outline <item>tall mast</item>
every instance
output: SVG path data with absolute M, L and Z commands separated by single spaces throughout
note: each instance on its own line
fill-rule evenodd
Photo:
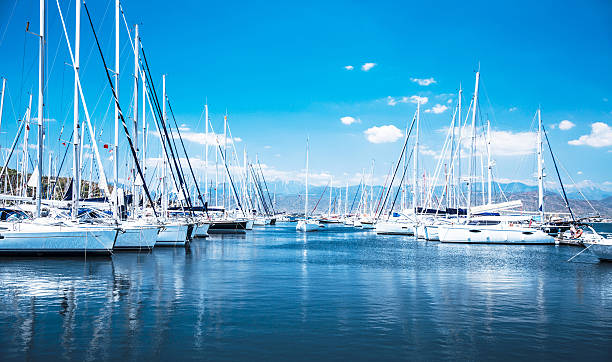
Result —
M 468 217 L 472 216 L 471 215 L 471 207 L 472 185 L 473 183 L 472 174 L 474 171 L 474 157 L 475 147 L 476 131 L 475 127 L 476 115 L 476 111 L 478 103 L 478 97 L 479 75 L 479 71 L 477 71 L 476 76 L 474 98 L 472 106 L 472 118 L 471 129 L 472 133 L 471 142 L 470 157 L 468 179 L 468 198 L 467 209 Z
M 370 218 L 373 214 L 373 203 L 374 199 L 373 190 L 374 185 L 372 184 L 374 183 L 373 178 L 374 169 L 375 161 L 376 160 L 372 159 L 371 173 L 370 180 Z
M 138 133 L 139 113 L 138 104 L 139 106 L 138 98 L 139 94 L 138 90 L 139 86 L 139 31 L 138 24 L 135 24 L 134 45 L 134 74 L 133 99 L 134 105 L 133 116 L 134 135 L 133 133 L 134 147 L 137 154 L 139 153 L 138 144 Z M 135 163 L 132 172 L 132 209 L 133 211 L 132 216 L 134 216 L 139 200 L 136 177 L 141 177 L 137 173 Z M 141 181 L 144 185 L 144 180 Z
M 413 198 L 412 203 L 414 212 L 416 212 L 418 204 L 417 199 L 419 194 L 418 193 L 418 158 L 419 136 L 420 114 L 420 101 L 418 101 L 417 104 L 416 130 L 416 139 L 414 149 L 414 153 L 413 176 Z
M 459 210 L 459 200 L 461 193 L 461 160 L 462 138 L 462 131 L 463 127 L 462 116 L 462 87 L 460 82 L 460 86 L 458 96 L 458 115 L 459 125 L 458 123 L 459 128 L 458 139 L 457 148 L 458 146 L 457 153 L 457 189 L 455 193 L 456 197 L 456 206 Z
M 146 181 L 147 163 L 147 135 L 146 112 L 146 104 L 147 100 L 146 93 L 146 78 L 144 75 L 141 79 L 142 85 L 142 130 L 143 134 L 142 157 L 142 173 L 143 179 L 142 181 L 144 185 Z M 143 203 L 142 208 L 145 209 L 146 203 L 144 195 L 143 196 Z
M 1 124 L 3 112 L 4 99 L 5 93 L 6 78 L 2 78 L 2 95 L 0 99 L 0 126 Z
M 488 204 L 492 204 L 492 168 L 493 166 L 491 158 L 491 139 L 490 126 L 490 122 L 491 121 L 487 120 L 487 152 L 488 178 Z
M 537 150 L 538 178 L 538 209 L 540 216 L 540 222 L 544 224 L 544 213 L 543 204 L 544 200 L 543 169 L 544 165 L 543 161 L 542 146 L 542 128 L 541 111 L 538 107 L 537 115 L 538 113 L 538 123 L 537 146 Z
M 78 214 L 78 203 L 80 195 L 80 160 L 79 143 L 80 139 L 79 134 L 79 105 L 78 82 L 78 77 L 80 58 L 80 22 L 81 2 L 76 0 L 75 30 L 74 69 L 74 89 L 73 112 L 73 177 L 72 200 L 72 208 L 71 219 L 76 222 Z
M 305 191 L 305 209 L 304 214 L 306 220 L 308 217 L 308 183 L 309 163 L 309 139 L 307 136 L 306 153 L 306 170 Z
M 330 176 L 330 187 L 329 202 L 328 217 L 332 216 L 331 215 L 332 200 L 333 182 L 333 176 Z
M 224 118 L 224 136 L 223 159 L 224 165 L 229 171 L 229 167 L 227 157 L 227 109 Z M 225 175 L 225 180 L 223 184 L 223 204 L 224 208 L 228 208 L 229 206 L 226 202 L 226 186 L 229 182 L 228 175 L 227 171 Z
M 28 146 L 30 122 L 31 118 L 32 95 L 30 93 L 29 99 L 29 103 L 28 108 L 26 114 L 26 120 L 25 118 L 26 126 L 24 132 L 24 136 L 22 152 L 22 160 L 21 171 L 22 175 L 21 196 L 25 197 L 27 196 L 28 170 Z
M 162 169 L 162 208 L 164 217 L 168 216 L 167 215 L 168 203 L 168 195 L 166 182 L 167 164 L 166 162 L 167 156 L 165 149 L 163 145 L 164 140 L 161 138 L 162 143 L 162 148 L 164 151 Z M 162 115 L 163 125 L 166 121 L 166 76 L 165 73 L 162 77 L 162 102 L 163 104 Z M 159 136 L 161 137 L 161 132 Z
M 45 19 L 46 13 L 45 4 L 45 0 L 40 0 L 39 23 L 40 21 L 39 50 L 39 62 L 38 97 L 38 124 L 37 147 L 37 167 L 36 171 L 38 171 L 36 193 L 36 217 L 41 217 L 42 180 L 43 134 L 44 98 L 43 100 L 44 80 L 44 60 L 45 26 Z
M 347 215 L 348 213 L 348 180 L 346 183 L 345 198 L 344 213 L 345 217 L 349 215 Z
M 208 131 L 209 126 L 208 121 L 209 123 L 208 105 L 206 101 L 205 108 L 205 168 L 204 173 L 205 179 L 204 194 L 207 201 L 208 201 L 208 153 L 209 149 L 208 142 L 209 138 Z
M 114 102 L 114 141 L 113 164 L 114 202 L 113 213 L 115 218 L 119 219 L 119 195 L 118 191 L 119 181 L 118 171 L 119 145 L 119 115 L 117 102 Z M 119 60 L 120 56 L 119 43 L 119 25 L 120 7 L 119 0 L 115 0 L 115 68 L 114 72 L 115 88 L 117 99 L 119 99 L 119 75 L 120 69 Z

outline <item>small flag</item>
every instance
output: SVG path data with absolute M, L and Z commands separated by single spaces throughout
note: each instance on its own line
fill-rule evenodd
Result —
M 104 144 L 103 148 L 108 149 L 109 147 L 109 145 L 108 144 Z

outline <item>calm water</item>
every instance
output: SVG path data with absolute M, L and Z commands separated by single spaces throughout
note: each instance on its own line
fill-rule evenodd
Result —
M 255 230 L 246 236 L 220 236 L 194 241 L 189 249 L 155 249 L 151 254 L 119 253 L 108 259 L 0 259 L 0 359 L 50 359 L 105 360 L 109 359 L 302 360 L 490 359 L 530 357 L 541 359 L 609 360 L 612 349 L 612 264 L 600 263 L 587 252 L 569 264 L 565 261 L 579 250 L 571 247 L 458 245 L 418 242 L 405 237 L 383 237 L 361 232 L 297 234 L 293 225 Z

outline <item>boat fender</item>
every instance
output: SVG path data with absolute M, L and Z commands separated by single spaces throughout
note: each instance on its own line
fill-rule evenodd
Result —
M 583 230 L 579 228 L 577 229 L 576 230 L 572 232 L 572 237 L 575 239 L 577 239 L 581 237 L 583 233 Z

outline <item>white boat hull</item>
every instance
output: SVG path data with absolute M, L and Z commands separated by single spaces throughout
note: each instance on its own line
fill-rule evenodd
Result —
M 113 250 L 151 250 L 156 244 L 158 230 L 158 226 L 154 225 L 123 225 L 117 234 L 117 238 Z
M 599 259 L 603 261 L 612 261 L 612 242 L 606 241 L 602 242 L 590 243 L 584 243 L 594 255 Z
M 157 235 L 156 246 L 185 246 L 188 242 L 190 225 L 181 223 L 182 224 L 167 224 L 160 228 Z
M 438 227 L 437 225 L 426 225 L 425 228 L 425 239 L 429 241 L 440 241 L 438 233 L 439 232 Z
M 454 225 L 450 226 L 438 226 L 438 233 L 440 241 L 444 243 L 475 243 L 498 244 L 555 244 L 554 238 L 540 230 L 529 228 L 517 227 L 484 226 L 480 225 Z
M 92 226 L 82 227 L 28 224 L 0 226 L 0 253 L 5 254 L 78 254 L 82 255 L 97 254 L 111 254 L 118 230 L 112 227 L 96 227 Z
M 307 221 L 301 220 L 297 222 L 296 229 L 297 231 L 308 232 L 318 231 L 322 228 L 321 227 L 318 223 L 319 222 L 311 221 Z
M 415 229 L 412 223 L 402 222 L 385 221 L 383 222 L 377 222 L 375 226 L 376 234 L 385 235 L 403 235 L 414 236 L 415 232 Z
M 209 236 L 208 231 L 210 224 L 208 223 L 201 223 L 194 227 L 193 236 L 195 238 L 205 238 Z

